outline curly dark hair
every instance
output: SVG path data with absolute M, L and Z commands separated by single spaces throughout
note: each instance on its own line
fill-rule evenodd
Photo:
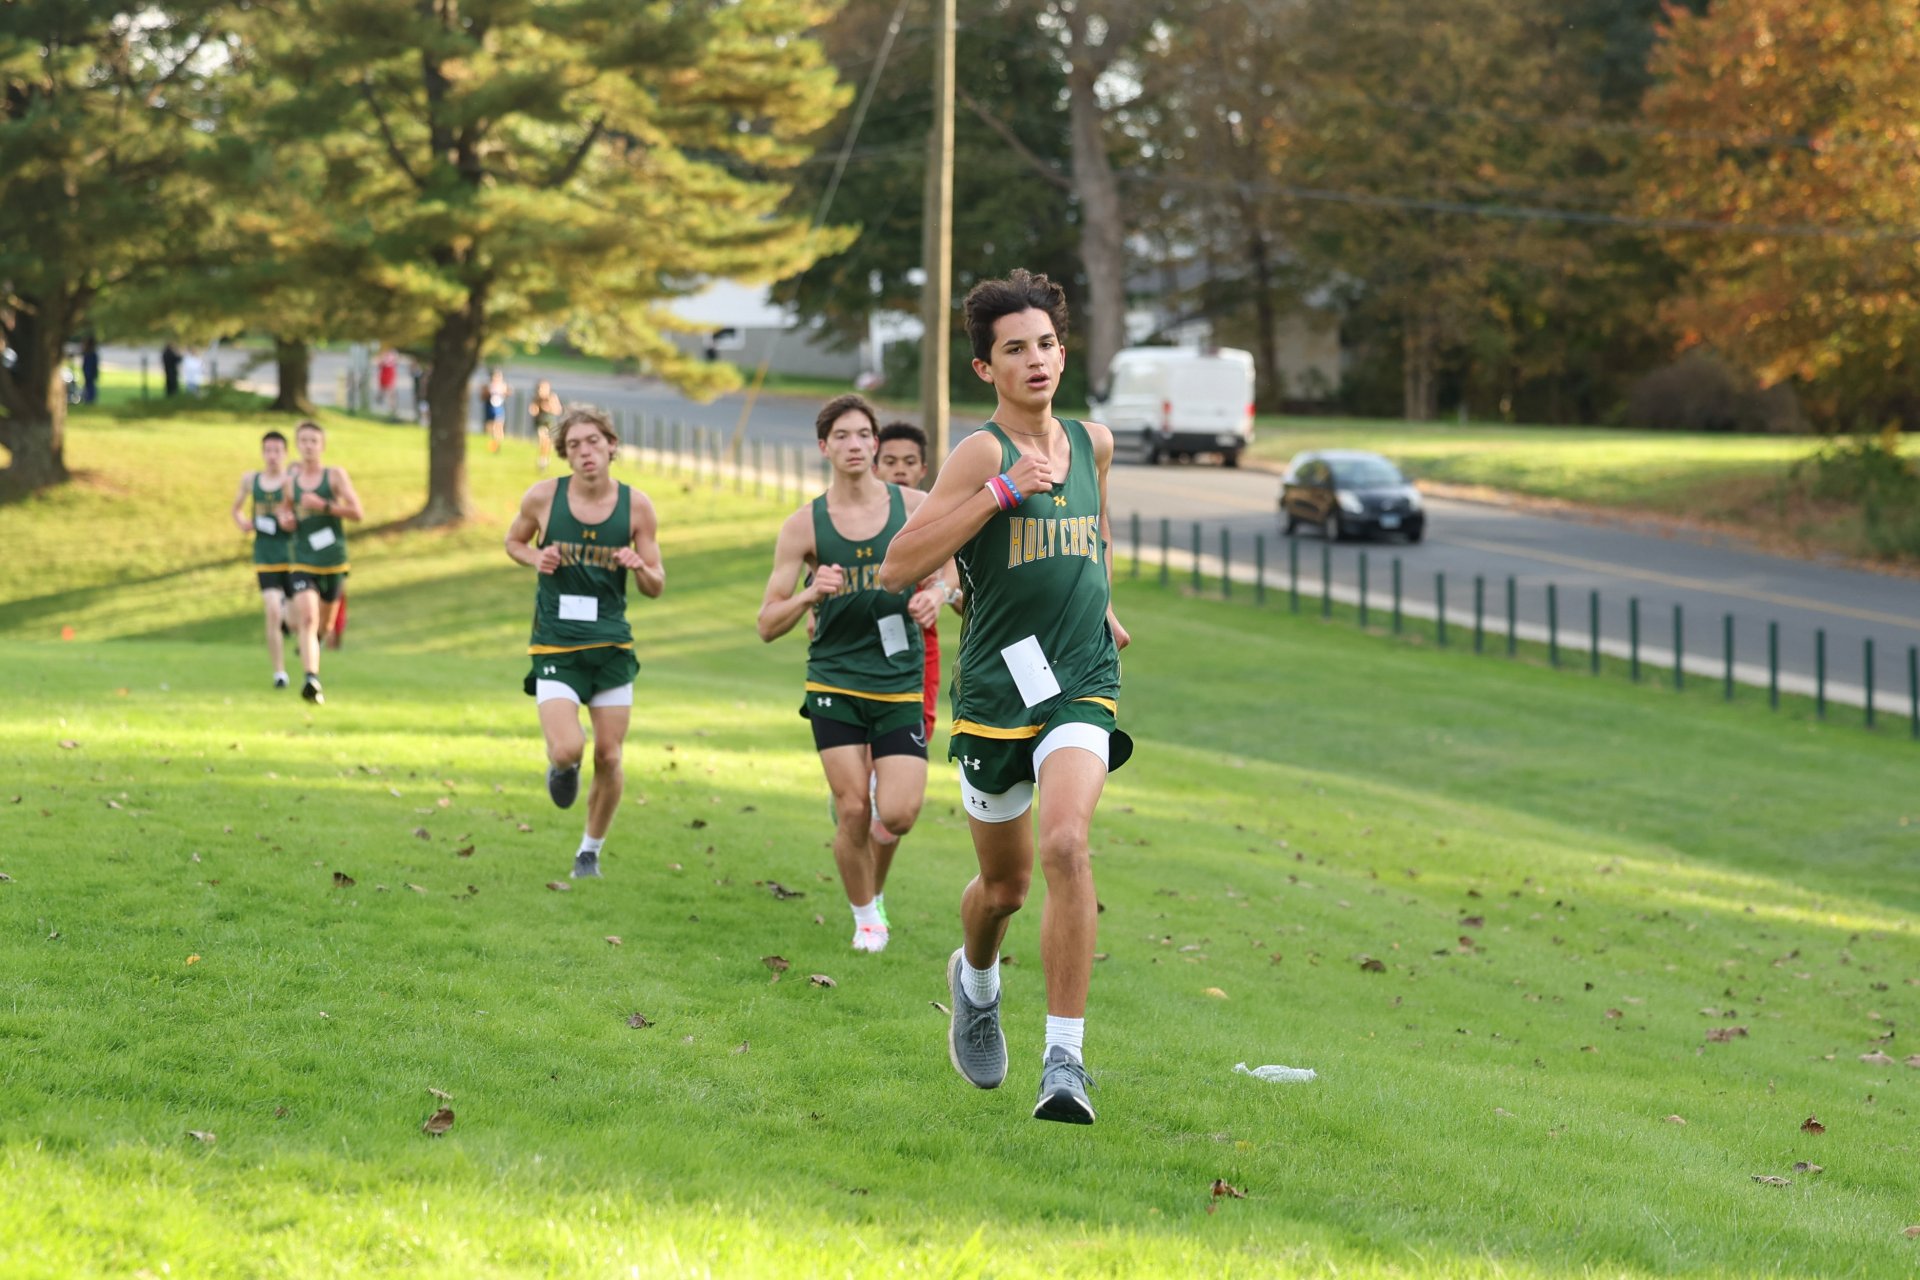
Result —
M 1068 328 L 1068 311 L 1064 290 L 1047 276 L 1016 268 L 1006 278 L 981 281 L 968 292 L 963 305 L 963 313 L 974 356 L 981 361 L 989 361 L 993 343 L 995 322 L 1004 316 L 1030 309 L 1044 311 L 1052 323 L 1056 335 L 1064 344 Z

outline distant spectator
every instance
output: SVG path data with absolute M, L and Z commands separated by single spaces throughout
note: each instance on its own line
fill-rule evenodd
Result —
M 379 402 L 385 409 L 390 419 L 396 418 L 398 409 L 397 392 L 398 355 L 391 347 L 383 347 L 377 363 L 377 385 Z
M 177 396 L 180 391 L 181 354 L 170 340 L 163 348 L 161 355 L 164 383 L 164 394 L 169 397 Z
M 547 379 L 539 379 L 527 409 L 533 426 L 538 446 L 538 469 L 543 472 L 547 469 L 553 449 L 552 432 L 563 411 L 563 404 Z
M 424 422 L 426 418 L 426 406 L 424 398 L 424 391 L 427 375 L 427 369 L 418 359 L 409 357 L 409 368 L 412 390 L 412 408 L 416 421 Z
M 484 426 L 489 439 L 489 451 L 498 454 L 503 444 L 510 388 L 501 370 L 496 367 L 491 369 L 489 379 L 482 391 L 480 399 Z
M 97 341 L 92 337 L 88 337 L 83 343 L 81 360 L 82 370 L 82 403 L 97 404 L 100 367 L 99 351 Z
M 185 392 L 190 395 L 198 395 L 204 387 L 204 362 L 196 349 L 189 349 L 180 357 L 180 383 Z

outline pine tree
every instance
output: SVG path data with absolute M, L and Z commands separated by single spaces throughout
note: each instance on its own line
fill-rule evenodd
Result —
M 385 287 L 430 317 L 417 341 L 429 358 L 429 487 L 422 523 L 459 519 L 468 509 L 466 466 L 467 389 L 482 355 L 507 343 L 538 341 L 563 324 L 575 345 L 597 354 L 635 359 L 697 392 L 725 389 L 734 373 L 684 357 L 665 336 L 674 323 L 660 306 L 714 276 L 768 281 L 793 273 L 846 239 L 779 212 L 789 170 L 809 154 L 804 142 L 842 106 L 847 96 L 808 33 L 828 12 L 813 0 L 734 0 L 670 5 L 604 0 L 409 0 L 287 0 L 281 13 L 302 39 L 274 52 L 276 70 L 295 90 L 287 107 L 330 152 L 329 199 L 336 218 L 358 222 Z M 374 138 L 373 149 L 332 148 L 333 139 Z

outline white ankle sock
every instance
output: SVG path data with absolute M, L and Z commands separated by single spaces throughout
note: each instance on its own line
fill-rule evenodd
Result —
M 1000 981 L 998 959 L 986 970 L 974 969 L 967 960 L 963 951 L 961 958 L 962 964 L 962 988 L 968 999 L 978 1005 L 990 1004 L 998 998 L 1000 990 Z
M 1076 1062 L 1083 1061 L 1082 1051 L 1084 1035 L 1084 1018 L 1066 1018 L 1049 1015 L 1046 1020 L 1045 1044 L 1048 1051 L 1057 1046 L 1065 1049 Z
M 601 851 L 606 837 L 595 838 L 584 834 L 580 846 L 580 851 L 597 854 Z
M 882 923 L 876 900 L 863 905 L 850 905 L 856 926 L 870 926 L 879 927 Z

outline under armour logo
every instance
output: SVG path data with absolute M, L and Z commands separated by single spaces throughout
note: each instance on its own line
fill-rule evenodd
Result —
M 542 670 L 542 675 L 553 675 L 557 674 L 557 667 L 553 665 L 545 665 Z
M 970 802 L 977 808 L 984 812 L 988 806 L 984 797 L 975 796 L 969 798 Z
M 856 559 L 871 559 L 874 553 L 872 548 L 868 546 L 864 546 L 856 548 L 854 554 Z
M 963 757 L 963 762 L 967 768 L 978 770 L 983 762 L 978 758 L 969 758 Z
M 1064 507 L 1068 505 L 1068 500 L 1064 495 L 1056 494 L 1052 496 L 1055 507 Z
M 825 696 L 817 697 L 816 705 L 824 707 L 832 706 L 832 701 L 831 697 Z

